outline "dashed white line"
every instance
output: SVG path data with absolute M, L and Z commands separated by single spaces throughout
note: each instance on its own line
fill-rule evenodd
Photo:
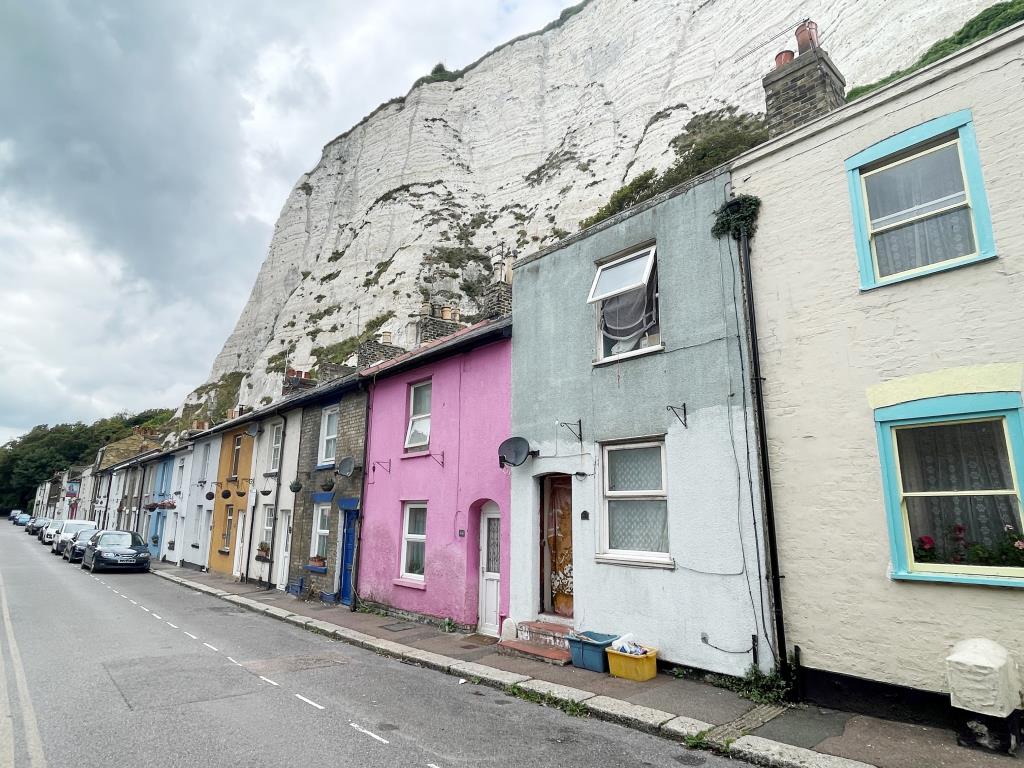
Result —
M 194 635 L 186 631 L 183 631 L 184 634 L 194 640 L 198 640 L 197 636 Z
M 151 613 L 151 614 L 155 619 L 162 620 L 162 617 L 154 613 Z
M 122 594 L 121 593 L 120 597 L 127 600 L 129 598 L 126 595 Z
M 177 629 L 180 628 L 176 625 L 175 625 L 169 621 L 166 621 L 166 623 L 172 628 Z
M 276 682 L 264 676 L 259 676 L 261 680 L 262 680 L 274 686 L 278 686 L 280 685 Z
M 216 652 L 219 652 L 217 648 L 208 643 L 204 642 L 203 641 L 203 645 Z
M 122 594 L 117 590 L 113 590 L 114 594 L 120 594 L 118 595 Z
M 242 664 L 234 659 L 228 655 L 227 659 L 232 663 L 239 666 L 242 666 Z
M 147 607 L 140 605 L 138 606 L 143 610 L 147 612 L 150 612 L 150 608 L 149 610 Z
M 430 763 L 428 764 L 427 764 L 426 768 L 441 768 L 435 764 L 431 763 Z
M 367 735 L 371 737 L 384 744 L 389 744 L 390 742 L 382 737 L 364 728 L 353 722 L 350 722 L 350 726 L 358 731 Z
M 301 695 L 296 693 L 295 696 L 299 699 L 308 704 L 320 710 L 324 710 L 325 707 Z
M 138 605 L 138 603 L 136 601 L 132 600 L 129 601 L 134 605 Z

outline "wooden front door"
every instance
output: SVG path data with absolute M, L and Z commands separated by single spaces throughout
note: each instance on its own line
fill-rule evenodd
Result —
M 565 617 L 573 617 L 573 560 L 572 537 L 572 492 L 571 477 L 567 475 L 553 475 L 545 478 L 542 511 L 542 555 L 543 611 Z

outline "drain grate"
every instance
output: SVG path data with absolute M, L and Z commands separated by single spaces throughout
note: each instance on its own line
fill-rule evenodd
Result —
M 416 628 L 420 625 L 414 623 L 402 622 L 383 625 L 380 628 L 393 632 L 400 632 Z

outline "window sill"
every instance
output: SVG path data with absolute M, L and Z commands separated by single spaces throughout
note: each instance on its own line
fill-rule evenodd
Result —
M 665 347 L 664 343 L 650 346 L 613 356 L 593 360 L 591 365 L 595 368 L 613 364 L 622 361 L 650 354 L 658 353 L 664 351 Z
M 315 566 L 306 564 L 308 565 L 303 565 L 303 569 L 309 572 L 321 574 L 326 574 L 328 569 L 326 565 L 324 566 Z
M 425 458 L 431 455 L 428 447 L 422 447 L 424 448 L 408 449 L 399 458 L 402 460 L 420 458 Z
M 392 583 L 396 586 L 399 586 L 424 591 L 426 590 L 426 585 L 425 581 L 416 580 L 405 578 L 395 578 Z
M 334 469 L 335 465 L 334 461 L 319 461 L 314 470 L 321 470 Z
M 273 470 L 275 471 L 271 471 L 263 473 L 263 477 L 266 478 L 276 478 L 278 475 L 278 470 Z
M 672 570 L 676 569 L 676 564 L 673 558 L 654 559 L 656 558 L 647 559 L 635 558 L 625 556 L 604 554 L 599 554 L 595 556 L 595 562 L 601 564 L 614 565 L 643 568 L 650 568 Z
M 905 581 L 915 581 L 1001 587 L 1024 588 L 1024 577 L 989 576 L 973 574 L 962 574 L 910 571 L 898 571 L 891 574 L 892 580 Z
M 967 266 L 981 262 L 989 261 L 997 258 L 997 253 L 984 253 L 956 260 L 951 260 L 947 263 L 943 262 L 907 274 L 895 276 L 875 282 L 862 282 L 860 290 L 864 293 L 892 285 Z

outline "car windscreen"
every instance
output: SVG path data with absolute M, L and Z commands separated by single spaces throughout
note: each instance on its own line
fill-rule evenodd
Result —
M 74 540 L 78 542 L 84 542 L 88 540 L 92 535 L 96 533 L 96 529 L 94 528 L 79 530 L 74 537 Z
M 94 528 L 88 523 L 70 523 L 65 525 L 61 532 L 66 533 L 74 533 L 83 530 Z
M 97 543 L 101 546 L 118 546 L 125 547 L 142 545 L 143 543 L 141 538 L 138 534 L 125 532 L 117 532 L 119 533 L 104 534 Z

